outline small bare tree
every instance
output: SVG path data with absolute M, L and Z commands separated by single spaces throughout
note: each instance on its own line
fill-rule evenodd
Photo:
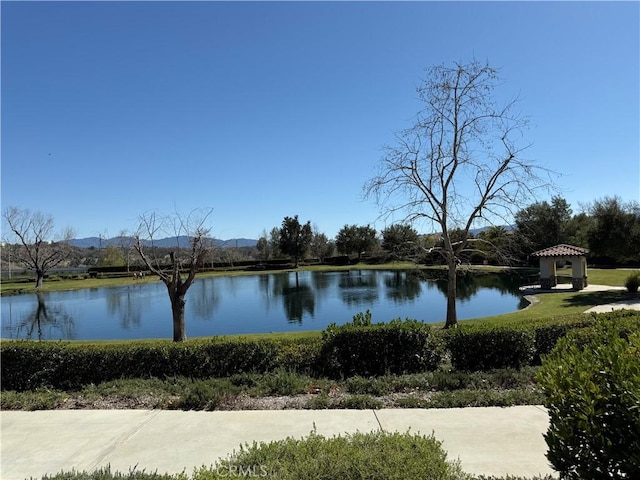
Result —
M 36 288 L 42 287 L 45 274 L 68 259 L 70 248 L 68 242 L 74 236 L 71 227 L 56 236 L 58 240 L 54 240 L 54 221 L 52 216 L 38 211 L 33 212 L 28 209 L 22 209 L 15 207 L 8 207 L 2 214 L 9 228 L 10 233 L 6 240 L 12 247 L 12 258 L 26 268 L 34 271 L 36 275 Z
M 186 340 L 185 311 L 185 296 L 206 256 L 211 245 L 208 236 L 210 230 L 204 225 L 213 210 L 194 210 L 186 216 L 177 214 L 165 216 L 159 215 L 154 212 L 143 214 L 140 218 L 138 231 L 135 237 L 134 248 L 141 258 L 146 267 L 154 274 L 158 275 L 165 285 L 171 302 L 173 325 L 173 342 L 181 342 Z M 175 238 L 174 248 L 170 252 L 167 259 L 156 256 L 156 242 L 160 236 L 170 236 Z M 188 241 L 188 247 L 183 246 Z
M 430 69 L 426 80 L 417 90 L 420 99 L 424 104 L 413 125 L 396 136 L 398 144 L 389 147 L 380 164 L 378 174 L 365 185 L 365 195 L 375 198 L 388 216 L 402 213 L 406 222 L 425 220 L 437 231 L 441 232 L 443 243 L 437 250 L 442 256 L 448 268 L 446 328 L 457 325 L 456 300 L 456 271 L 459 254 L 467 248 L 470 230 L 480 218 L 488 225 L 497 221 L 508 222 L 515 210 L 532 198 L 536 188 L 550 186 L 550 179 L 545 180 L 541 174 L 548 171 L 521 157 L 522 153 L 529 145 L 519 146 L 528 122 L 516 109 L 517 99 L 498 105 L 494 98 L 494 90 L 500 83 L 497 70 L 474 60 L 467 64 L 455 64 L 451 67 L 440 65 Z M 456 239 L 450 236 L 456 230 Z
M 130 235 L 126 229 L 122 229 L 119 233 L 117 240 L 117 245 L 119 248 L 125 261 L 127 269 L 127 273 L 131 272 L 130 271 L 130 254 L 133 247 L 135 243 L 135 238 Z

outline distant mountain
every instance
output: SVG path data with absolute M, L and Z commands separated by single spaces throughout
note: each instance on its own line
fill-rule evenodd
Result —
M 125 240 L 132 240 L 120 237 L 115 237 L 108 239 L 102 239 L 98 237 L 85 237 L 87 238 L 75 239 L 70 240 L 69 243 L 73 246 L 81 248 L 104 248 L 111 244 L 119 246 L 123 244 Z M 224 240 L 218 239 L 209 239 L 216 246 L 222 248 L 230 248 L 253 247 L 257 244 L 257 240 L 242 238 Z M 178 237 L 170 237 L 159 239 L 154 241 L 155 245 L 162 248 L 168 248 L 177 246 L 181 248 L 188 248 L 190 245 L 190 237 L 184 236 Z M 147 246 L 151 245 L 149 241 L 142 241 Z
M 490 226 L 486 226 L 484 227 L 477 228 L 473 229 L 471 229 L 468 231 L 474 235 L 474 236 L 492 227 Z M 508 232 L 513 230 L 517 227 L 514 225 L 502 225 L 500 226 L 506 230 Z

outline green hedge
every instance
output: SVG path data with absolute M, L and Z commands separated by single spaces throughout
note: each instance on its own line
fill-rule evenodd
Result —
M 447 345 L 451 354 L 452 367 L 457 370 L 486 370 L 500 368 L 514 368 L 518 369 L 531 364 L 535 353 L 535 333 L 531 330 L 523 329 L 492 327 L 478 327 L 473 329 L 467 328 L 459 328 L 448 337 Z
M 331 326 L 323 334 L 322 338 L 275 340 L 232 340 L 226 339 L 194 340 L 180 344 L 162 341 L 129 342 L 116 344 L 57 342 L 8 341 L 0 344 L 2 389 L 22 391 L 45 387 L 70 390 L 121 378 L 164 378 L 178 376 L 193 378 L 226 377 L 241 373 L 262 373 L 280 369 L 311 375 L 344 376 L 360 375 L 365 376 L 393 373 L 411 373 L 437 369 L 442 359 L 441 342 L 432 334 L 429 325 L 413 320 L 394 320 L 388 324 L 360 325 L 353 323 L 339 327 Z
M 430 326 L 419 321 L 407 319 L 403 321 L 399 319 L 393 320 L 387 324 L 370 324 L 370 319 L 362 324 L 357 321 L 358 316 L 354 317 L 354 322 L 340 326 L 331 325 L 323 332 L 321 358 L 320 363 L 325 374 L 332 377 L 373 376 L 388 374 L 400 374 L 421 372 L 427 370 L 435 370 L 441 362 L 443 352 L 440 341 L 432 334 Z
M 60 342 L 3 341 L 0 349 L 1 359 L 2 389 L 23 391 L 43 387 L 63 389 L 76 389 L 88 384 L 96 384 L 121 378 L 164 378 L 178 376 L 193 378 L 225 377 L 241 373 L 263 373 L 283 366 L 301 373 L 313 373 L 319 367 L 315 364 L 320 348 L 320 339 L 288 340 L 241 340 L 235 341 L 214 339 L 206 341 L 194 341 L 178 344 L 162 341 L 113 344 L 82 344 Z
M 387 324 L 371 324 L 370 313 L 357 315 L 351 323 L 341 326 L 332 325 L 323 332 L 322 338 L 288 339 L 219 339 L 193 340 L 180 344 L 162 340 L 103 343 L 4 341 L 0 344 L 0 370 L 3 390 L 32 390 L 42 387 L 70 390 L 121 378 L 164 378 L 178 376 L 193 378 L 226 377 L 241 373 L 261 373 L 282 369 L 308 375 L 324 375 L 332 377 L 371 376 L 412 373 L 436 370 L 441 363 L 446 345 L 454 370 L 484 370 L 504 368 L 519 368 L 540 363 L 540 357 L 550 352 L 558 340 L 571 330 L 587 328 L 600 320 L 631 321 L 640 317 L 639 312 L 612 312 L 607 314 L 577 315 L 548 320 L 526 321 L 516 326 L 489 326 L 480 324 L 464 325 L 452 331 L 433 330 L 429 325 L 413 320 L 394 320 Z
M 561 338 L 571 331 L 583 329 L 602 321 L 631 319 L 640 317 L 640 313 L 632 311 L 617 311 L 603 314 L 576 314 L 548 319 L 526 320 L 516 325 L 511 324 L 500 326 L 477 323 L 469 325 L 461 324 L 457 329 L 446 332 L 445 337 L 453 368 L 459 370 L 486 370 L 504 368 L 519 368 L 530 365 L 540 365 L 541 357 L 549 353 Z

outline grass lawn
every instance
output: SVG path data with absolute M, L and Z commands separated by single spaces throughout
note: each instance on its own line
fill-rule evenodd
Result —
M 460 321 L 460 323 L 496 323 L 517 322 L 526 318 L 536 319 L 541 318 L 559 316 L 567 314 L 581 313 L 592 307 L 624 300 L 628 295 L 625 290 L 610 290 L 597 292 L 586 292 L 576 291 L 544 293 L 534 295 L 538 301 L 527 308 L 519 311 L 501 315 Z M 625 269 L 600 269 L 590 268 L 587 273 L 589 283 L 593 285 L 606 285 L 616 287 L 624 286 L 625 280 L 633 271 Z M 558 276 L 570 278 L 571 274 L 571 269 L 558 269 Z
M 526 319 L 534 319 L 545 318 L 577 313 L 581 313 L 594 306 L 616 302 L 624 299 L 625 295 L 624 291 L 604 291 L 600 292 L 587 292 L 545 293 L 536 295 L 539 302 L 532 305 L 525 309 L 510 313 L 501 315 L 460 321 L 461 324 L 470 323 L 500 323 L 517 322 Z

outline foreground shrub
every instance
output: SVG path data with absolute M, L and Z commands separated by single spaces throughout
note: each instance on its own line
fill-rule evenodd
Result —
M 369 376 L 374 375 L 413 373 L 436 369 L 442 360 L 442 351 L 439 340 L 431 332 L 431 326 L 418 321 L 407 319 L 403 321 L 399 319 L 393 320 L 387 324 L 370 324 L 370 318 L 361 314 L 355 317 L 353 322 L 341 326 L 331 325 L 322 333 L 321 363 L 324 373 L 332 377 Z
M 539 405 L 543 400 L 543 395 L 539 392 L 535 390 L 490 390 L 461 389 L 461 390 L 437 392 L 426 402 L 425 407 L 430 408 L 454 408 L 498 406 L 503 407 L 519 405 Z
M 543 364 L 538 374 L 538 381 L 546 397 L 545 404 L 549 411 L 550 425 L 545 437 L 548 447 L 547 458 L 564 479 L 627 479 L 636 478 L 640 470 L 640 332 L 640 315 L 636 314 L 617 321 L 607 320 L 598 323 L 587 331 L 575 331 L 560 341 L 555 349 L 543 359 Z
M 217 379 L 204 380 L 202 379 L 196 379 L 187 383 L 183 392 L 179 400 L 173 407 L 184 410 L 214 410 L 227 398 L 232 395 L 233 388 L 228 385 L 228 382 Z
M 44 390 L 37 390 L 32 392 L 25 392 L 19 393 L 12 391 L 4 391 L 0 397 L 0 406 L 2 410 L 26 410 L 30 411 L 55 409 L 69 397 L 64 392 Z
M 439 441 L 432 436 L 428 437 L 408 434 L 378 432 L 372 433 L 362 433 L 326 438 L 313 432 L 306 438 L 298 440 L 290 438 L 284 440 L 243 447 L 228 460 L 220 463 L 215 470 L 217 474 L 227 474 L 231 472 L 250 471 L 257 468 L 257 472 L 266 474 L 263 478 L 287 480 L 308 480 L 320 478 L 330 480 L 367 480 L 421 479 L 460 480 L 470 478 L 463 474 L 458 464 L 447 461 L 446 454 Z M 211 469 L 203 468 L 194 475 L 194 480 L 206 480 L 218 478 L 212 474 Z
M 627 277 L 625 281 L 625 288 L 626 286 L 628 292 L 631 293 L 637 293 L 640 286 L 640 272 L 634 272 Z
M 433 437 L 396 433 L 372 432 L 326 438 L 313 432 L 308 437 L 298 440 L 290 438 L 285 440 L 242 447 L 227 459 L 219 461 L 216 465 L 200 468 L 191 475 L 183 474 L 171 475 L 134 471 L 127 473 L 111 472 L 108 467 L 91 473 L 74 471 L 43 477 L 47 480 L 155 480 L 217 480 L 231 478 L 259 478 L 285 480 L 400 480 L 411 479 L 456 480 L 472 480 L 470 476 L 463 473 L 457 462 L 449 462 L 440 442 Z

